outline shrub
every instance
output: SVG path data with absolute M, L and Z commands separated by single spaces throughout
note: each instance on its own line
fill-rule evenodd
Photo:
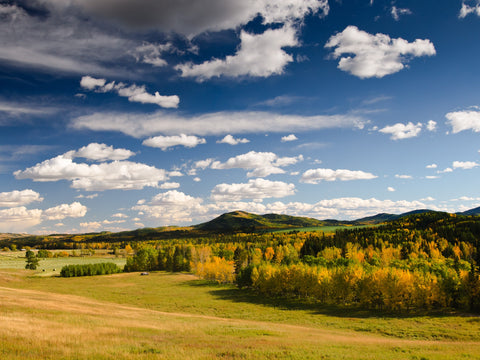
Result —
M 98 275 L 102 275 L 118 273 L 123 271 L 116 264 L 112 263 L 97 263 L 95 264 L 73 265 L 67 265 L 62 268 L 60 274 L 63 277 L 93 276 Z

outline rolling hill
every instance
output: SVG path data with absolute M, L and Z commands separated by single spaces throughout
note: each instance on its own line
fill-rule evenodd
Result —
M 226 213 L 210 221 L 194 226 L 195 230 L 218 232 L 243 231 L 254 231 L 272 229 L 280 229 L 285 228 L 323 226 L 326 223 L 316 219 L 304 217 L 297 217 L 285 215 L 274 214 L 258 215 L 242 211 L 233 211 L 235 212 Z

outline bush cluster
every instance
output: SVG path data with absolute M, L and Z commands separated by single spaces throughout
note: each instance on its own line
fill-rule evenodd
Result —
M 60 274 L 63 277 L 71 277 L 86 276 L 103 275 L 112 274 L 122 272 L 122 269 L 118 267 L 115 263 L 98 263 L 94 264 L 72 265 L 67 265 L 62 268 Z

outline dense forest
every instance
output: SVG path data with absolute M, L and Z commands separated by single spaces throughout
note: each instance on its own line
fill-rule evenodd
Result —
M 474 311 L 480 311 L 480 281 L 478 267 L 480 263 L 480 218 L 442 213 L 422 213 L 395 220 L 379 227 L 357 228 L 339 230 L 332 234 L 313 232 L 226 235 L 209 238 L 143 243 L 138 247 L 135 255 L 127 260 L 125 271 L 156 270 L 179 271 L 191 271 L 204 278 L 224 282 L 236 283 L 239 287 L 252 289 L 267 296 L 303 298 L 325 304 L 339 304 L 391 311 L 406 311 L 422 309 L 444 309 L 453 308 Z

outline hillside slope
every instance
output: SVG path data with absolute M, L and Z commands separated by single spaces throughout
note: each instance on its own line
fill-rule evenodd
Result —
M 226 213 L 212 220 L 195 226 L 194 228 L 197 230 L 217 232 L 244 231 L 253 231 L 265 229 L 275 229 L 314 226 L 321 226 L 325 223 L 316 219 L 304 217 L 299 217 L 284 215 L 274 214 L 258 215 L 242 211 L 233 211 L 235 212 Z

